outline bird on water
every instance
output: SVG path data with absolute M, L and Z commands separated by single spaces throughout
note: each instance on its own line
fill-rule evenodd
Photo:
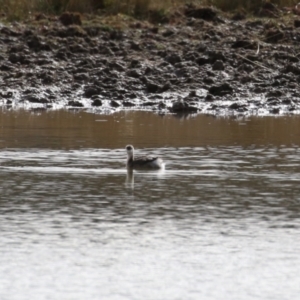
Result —
M 125 149 L 126 149 L 127 153 L 127 168 L 134 169 L 160 169 L 164 168 L 164 164 L 162 159 L 158 157 L 147 156 L 143 156 L 135 157 L 134 154 L 134 147 L 131 145 L 127 145 Z

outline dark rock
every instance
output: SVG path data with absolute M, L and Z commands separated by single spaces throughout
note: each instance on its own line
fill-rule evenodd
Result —
M 54 78 L 52 73 L 50 72 L 42 72 L 39 77 L 41 78 L 43 84 L 50 84 L 54 82 Z
M 260 29 L 262 28 L 264 23 L 263 22 L 262 20 L 253 20 L 255 21 L 250 20 L 252 21 L 247 21 L 246 24 L 245 23 L 247 29 L 255 30 L 256 29 Z
M 28 88 L 29 89 L 24 90 L 23 93 L 25 95 L 29 95 L 35 92 L 37 92 L 37 90 Z
M 55 55 L 55 59 L 56 58 L 63 60 L 67 60 L 69 56 L 70 58 L 71 54 L 72 53 L 67 53 L 69 52 L 64 49 L 61 49 L 57 51 Z
M 216 18 L 217 14 L 216 10 L 210 7 L 198 7 L 198 8 L 191 4 L 192 5 L 187 5 L 187 6 L 184 13 L 187 17 L 191 17 L 196 18 L 203 19 L 207 21 L 212 21 Z
M 264 93 L 266 91 L 264 87 L 262 87 L 258 86 L 254 88 L 253 91 L 254 93 L 259 94 Z
M 199 54 L 195 52 L 189 52 L 184 55 L 184 60 L 187 61 L 196 61 L 197 58 L 199 58 Z
M 298 63 L 299 62 L 299 58 L 296 56 L 292 54 L 288 53 L 284 53 L 280 52 L 281 53 L 275 52 L 273 56 L 274 58 L 279 59 L 290 62 L 294 63 Z
M 272 3 L 267 1 L 263 3 L 259 11 L 258 10 L 258 15 L 261 17 L 275 18 L 279 17 L 280 12 L 278 8 Z
M 167 37 L 173 36 L 175 33 L 173 30 L 168 29 L 162 32 L 162 36 Z
M 265 42 L 272 43 L 277 43 L 285 38 L 284 32 L 283 32 L 276 28 L 272 28 L 267 31 L 265 35 Z
M 149 28 L 150 32 L 155 33 L 153 34 L 157 34 L 159 31 L 159 27 L 155 26 L 156 27 Z
M 132 92 L 133 93 L 127 93 L 125 94 L 125 98 L 129 99 L 133 99 L 137 98 L 137 95 L 136 94 Z
M 273 114 L 279 114 L 280 110 L 280 108 L 274 108 L 269 111 L 269 112 Z
M 296 75 L 300 75 L 300 68 L 298 66 L 292 65 L 288 65 L 283 69 L 283 73 L 292 73 Z
M 18 37 L 22 34 L 5 26 L 2 27 L 1 27 L 0 31 L 1 35 L 5 35 L 14 37 Z
M 162 99 L 164 98 L 160 95 L 149 95 L 147 98 L 151 100 L 154 99 L 155 100 Z
M 126 73 L 126 75 L 133 78 L 137 78 L 141 77 L 141 75 L 137 70 L 133 69 L 132 70 L 128 70 Z
M 28 39 L 27 44 L 29 48 L 35 51 L 51 51 L 51 47 L 47 44 L 44 42 L 42 42 L 38 36 L 33 36 Z
M 161 101 L 162 102 L 159 102 L 158 108 L 161 109 L 165 109 L 166 108 L 166 104 L 165 103 Z
M 13 96 L 13 92 L 10 91 L 6 93 L 0 93 L 1 97 L 6 98 L 11 98 Z
M 264 2 L 261 7 L 261 9 L 266 9 L 272 11 L 278 11 L 278 9 L 276 5 L 270 2 Z
M 46 20 L 47 19 L 46 15 L 42 13 L 39 13 L 35 15 L 35 20 L 37 21 Z
M 203 52 L 207 51 L 207 45 L 203 43 L 201 43 L 196 46 L 196 51 L 201 53 L 205 53 Z
M 190 91 L 188 97 L 197 97 L 197 92 L 195 90 L 191 90 L 193 91 Z
M 149 79 L 145 76 L 140 77 L 139 79 L 142 83 L 147 84 L 148 80 Z
M 211 64 L 217 61 L 218 60 L 220 60 L 224 62 L 226 61 L 226 57 L 225 56 L 222 52 L 218 51 L 211 51 L 208 53 L 209 55 L 210 62 Z
M 220 71 L 225 69 L 224 64 L 222 60 L 219 60 L 215 61 L 215 62 L 212 67 L 213 70 L 220 70 Z
M 125 70 L 125 69 L 121 64 L 116 62 L 113 62 L 109 64 L 109 67 L 112 69 L 114 69 L 120 72 L 124 72 Z
M 207 70 L 206 75 L 207 73 L 207 76 L 211 77 L 215 77 L 216 75 L 216 73 L 210 70 Z
M 247 76 L 243 76 L 240 78 L 240 82 L 243 84 L 245 84 L 252 81 L 252 78 L 250 76 L 246 75 Z
M 102 27 L 99 25 L 94 25 L 90 24 L 86 26 L 83 26 L 83 28 L 89 36 L 93 37 L 98 36 L 101 31 L 102 31 Z
M 237 12 L 237 13 L 233 15 L 231 19 L 234 21 L 240 21 L 246 19 L 246 15 L 245 14 L 241 12 Z
M 96 106 L 97 107 L 102 106 L 102 101 L 100 99 L 96 99 L 92 102 L 92 106 Z
M 101 47 L 99 50 L 100 53 L 104 55 L 110 56 L 114 56 L 115 55 L 113 51 L 108 47 Z
M 267 99 L 267 101 L 268 105 L 272 106 L 279 105 L 279 101 L 275 98 L 271 98 Z
M 142 105 L 142 106 L 146 106 L 146 107 L 150 106 L 154 106 L 156 103 L 157 102 L 146 101 L 148 102 L 144 102 Z
M 181 67 L 177 66 L 178 69 L 175 72 L 176 76 L 180 78 L 184 78 L 186 81 L 190 76 L 190 69 L 186 67 Z
M 171 84 L 172 83 L 168 82 L 166 83 L 162 86 L 159 88 L 159 92 L 162 93 L 166 91 L 170 90 L 171 86 Z
M 35 60 L 35 64 L 39 66 L 48 65 L 52 64 L 53 62 L 53 60 L 46 58 L 39 58 Z
M 39 37 L 35 36 L 33 36 L 28 40 L 27 44 L 29 48 L 36 50 L 40 50 L 40 48 L 42 44 Z
M 201 66 L 207 64 L 211 63 L 210 62 L 210 58 L 206 56 L 201 56 L 203 57 L 200 57 L 196 59 L 196 63 Z
M 89 79 L 89 75 L 86 73 L 79 73 L 74 75 L 74 80 L 79 81 L 87 81 Z
M 224 83 L 218 86 L 213 86 L 209 89 L 209 93 L 213 95 L 218 95 L 222 96 L 227 94 L 231 94 L 233 92 L 233 88 L 227 83 Z
M 120 100 L 124 100 L 125 98 L 125 96 L 123 94 L 117 93 L 118 94 L 114 96 L 115 99 Z
M 246 57 L 246 59 L 252 62 L 255 61 L 260 61 L 260 60 L 259 56 L 250 54 L 249 53 Z
M 146 88 L 148 93 L 154 93 L 158 92 L 158 91 L 160 87 L 159 85 L 153 82 L 149 81 L 147 81 L 146 84 Z
M 121 105 L 119 101 L 112 100 L 110 103 L 110 106 L 116 108 L 120 107 Z
M 239 77 L 239 74 L 240 73 L 243 71 L 248 72 L 246 73 L 251 73 L 254 69 L 255 68 L 251 65 L 246 63 L 242 63 L 237 69 L 238 73 L 237 75 L 238 75 L 237 77 Z
M 293 104 L 293 101 L 290 99 L 283 99 L 281 103 L 285 105 Z
M 16 53 L 11 53 L 8 58 L 10 62 L 15 64 L 16 63 L 27 64 L 29 63 L 28 59 L 26 59 L 25 55 Z
M 278 87 L 284 84 L 284 82 L 282 82 L 279 80 L 275 80 L 272 84 L 273 87 Z
M 236 102 L 232 104 L 229 106 L 229 109 L 238 110 L 246 108 L 245 107 L 245 105 L 244 104 L 236 103 Z
M 204 79 L 203 77 L 203 82 L 206 84 L 214 84 L 214 79 L 210 77 L 205 77 Z
M 23 99 L 26 100 L 32 103 L 38 103 L 45 104 L 50 102 L 50 101 L 44 98 L 41 98 L 35 95 L 28 95 Z
M 68 102 L 68 106 L 77 107 L 84 107 L 84 106 L 81 102 L 73 100 L 69 101 Z
M 89 49 L 80 44 L 71 44 L 73 45 L 69 45 L 69 51 L 74 54 L 75 53 L 89 53 Z
M 207 94 L 206 98 L 205 96 L 205 101 L 207 102 L 211 102 L 215 100 L 213 95 L 211 94 Z
M 131 49 L 137 51 L 141 51 L 142 49 L 139 43 L 132 41 L 130 47 Z
M 279 90 L 273 90 L 269 91 L 266 95 L 266 97 L 280 97 L 284 94 Z
M 186 112 L 190 112 L 190 113 L 194 112 L 198 112 L 198 108 L 191 106 L 185 101 L 176 101 L 178 102 L 174 102 L 171 108 L 170 107 L 171 112 L 177 113 Z
M 60 30 L 56 30 L 53 34 L 62 38 L 75 37 L 83 37 L 87 36 L 87 34 L 80 26 L 74 25 L 69 25 L 68 27 L 59 29 Z
M 135 106 L 135 104 L 129 101 L 123 101 L 122 103 L 124 107 L 131 107 Z
M 99 89 L 93 86 L 87 86 L 86 88 L 85 86 L 84 93 L 84 97 L 89 98 L 90 98 L 95 95 L 98 95 L 99 93 Z
M 297 20 L 294 20 L 294 26 L 295 28 L 299 28 L 300 26 L 300 20 L 299 19 L 295 19 Z
M 81 16 L 81 15 L 77 13 L 73 13 L 65 12 L 59 18 L 60 22 L 65 26 L 72 25 L 82 25 Z
M 131 61 L 129 67 L 132 68 L 140 68 L 142 66 L 140 61 L 135 59 Z
M 170 22 L 170 18 L 164 13 L 162 13 L 161 9 L 150 9 L 147 11 L 147 15 L 148 17 L 150 22 L 157 24 L 157 23 L 164 24 L 168 23 Z M 154 28 L 152 28 L 151 31 L 155 33 Z M 157 28 L 156 28 L 157 30 L 159 29 Z
M 154 68 L 152 68 L 148 66 L 147 67 L 144 72 L 145 75 L 148 75 L 153 73 L 154 72 Z
M 165 57 L 165 60 L 171 64 L 173 65 L 182 61 L 181 57 L 177 54 L 173 53 L 174 54 L 171 54 Z
M 5 63 L 1 65 L 0 68 L 1 71 L 12 71 L 14 68 L 12 64 Z
M 109 38 L 112 40 L 122 40 L 124 37 L 124 35 L 122 31 L 118 30 L 112 30 L 109 34 Z
M 236 49 L 237 48 L 252 49 L 256 49 L 258 46 L 256 42 L 248 40 L 238 40 L 236 41 L 232 44 L 232 48 Z
M 8 58 L 11 63 L 15 63 L 20 62 L 20 56 L 14 53 L 12 53 L 8 56 L 10 57 Z

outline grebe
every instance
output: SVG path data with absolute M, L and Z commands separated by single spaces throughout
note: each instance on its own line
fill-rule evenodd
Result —
M 134 155 L 134 147 L 131 145 L 127 145 L 125 149 L 126 149 L 128 158 L 127 159 L 127 168 L 134 169 L 160 169 L 164 167 L 164 164 L 162 159 L 157 157 L 146 156 L 136 157 Z

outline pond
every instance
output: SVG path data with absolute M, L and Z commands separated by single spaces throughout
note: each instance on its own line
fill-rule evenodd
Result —
M 111 115 L 99 115 L 82 112 L 59 111 L 41 112 L 12 111 L 4 110 L 0 112 L 0 215 L 0 292 L 2 299 L 233 299 L 296 299 L 300 291 L 300 242 L 299 238 L 300 226 L 300 117 L 253 117 L 245 119 L 216 118 L 204 115 L 190 116 L 158 115 L 148 112 L 122 112 Z M 166 170 L 126 172 L 126 144 L 134 145 L 137 153 L 151 153 L 162 157 L 166 163 Z

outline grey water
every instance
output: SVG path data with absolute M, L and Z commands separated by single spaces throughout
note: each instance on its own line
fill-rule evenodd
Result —
M 300 292 L 300 165 L 300 117 L 255 117 L 244 119 L 217 118 L 201 115 L 190 117 L 161 116 L 147 112 L 123 112 L 112 115 L 99 115 L 82 112 L 57 111 L 45 112 L 8 111 L 2 110 L 0 117 L 0 299 L 163 299 L 297 299 Z M 135 146 L 137 153 L 151 153 L 162 157 L 166 163 L 165 170 L 127 172 L 125 146 L 130 143 Z

